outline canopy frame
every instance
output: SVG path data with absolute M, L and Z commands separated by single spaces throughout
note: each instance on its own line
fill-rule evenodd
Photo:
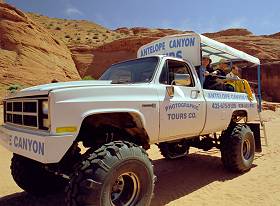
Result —
M 209 38 L 199 34 L 201 41 L 200 45 L 202 56 L 204 52 L 205 53 L 210 56 L 212 55 L 218 57 L 225 59 L 230 60 L 231 65 L 233 61 L 245 61 L 250 62 L 256 65 L 257 65 L 257 70 L 258 90 L 257 98 L 258 102 L 258 110 L 260 113 L 262 109 L 261 106 L 262 99 L 261 98 L 261 67 L 260 60 L 257 58 L 250 55 L 246 53 L 233 48 L 227 45 Z

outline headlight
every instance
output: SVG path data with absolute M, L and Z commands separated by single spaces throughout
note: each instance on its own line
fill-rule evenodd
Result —
M 48 115 L 49 107 L 48 101 L 42 101 L 42 112 L 44 115 Z
M 49 111 L 49 104 L 48 100 L 42 100 L 41 105 L 41 114 L 42 114 L 40 118 L 40 127 L 41 129 L 48 130 L 50 127 Z

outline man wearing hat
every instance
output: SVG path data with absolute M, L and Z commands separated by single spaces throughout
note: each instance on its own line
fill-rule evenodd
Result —
M 208 55 L 204 55 L 203 57 L 202 55 L 202 63 L 198 71 L 198 75 L 200 80 L 201 86 L 203 87 L 205 80 L 205 76 L 208 76 L 206 75 L 210 73 L 207 70 L 207 69 L 210 65 L 211 61 L 212 62 L 209 56 Z
M 216 75 L 223 76 L 225 79 L 226 75 L 230 72 L 230 70 L 228 66 L 228 62 L 224 59 L 220 59 L 218 66 L 218 69 L 214 71 L 216 72 L 212 73 Z
M 217 81 L 217 88 L 222 89 L 220 90 L 230 91 L 234 91 L 234 87 L 226 82 L 226 77 L 229 72 L 230 72 L 230 68 L 228 66 L 228 62 L 224 59 L 220 59 L 218 66 L 218 69 L 215 70 L 212 74 L 212 75 L 216 75 L 218 76 Z

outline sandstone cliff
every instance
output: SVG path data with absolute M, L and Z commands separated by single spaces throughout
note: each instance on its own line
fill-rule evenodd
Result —
M 66 19 L 52 18 L 38 14 L 32 13 L 27 13 L 27 16 L 35 22 L 42 27 L 46 29 L 51 33 L 55 35 L 56 37 L 67 45 L 86 45 L 92 47 L 96 47 L 114 41 L 114 40 L 126 37 L 127 35 L 118 32 L 112 31 L 106 28 L 101 25 L 85 20 L 72 20 Z
M 125 27 L 114 30 L 117 32 L 127 35 L 127 37 L 119 39 L 103 45 L 97 48 L 86 45 L 74 45 L 70 46 L 76 66 L 79 71 L 81 76 L 92 76 L 97 79 L 104 71 L 107 68 L 112 64 L 121 61 L 133 58 L 136 58 L 136 53 L 139 47 L 145 44 L 162 37 L 175 34 L 183 33 L 183 31 L 174 30 L 170 29 L 152 29 L 137 27 L 129 29 Z
M 20 84 L 24 86 L 37 85 L 37 84 L 48 83 L 53 79 L 60 81 L 67 81 L 80 79 L 79 75 L 77 71 L 69 50 L 64 44 L 53 36 L 45 29 L 39 26 L 35 23 L 22 12 L 19 10 L 7 4 L 0 3 L 0 89 L 0 96 L 3 96 L 7 87 L 12 84 Z

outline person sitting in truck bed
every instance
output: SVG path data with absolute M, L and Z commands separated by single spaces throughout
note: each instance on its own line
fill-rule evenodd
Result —
M 213 69 L 209 67 L 206 74 L 205 73 L 206 78 L 205 80 L 204 87 L 205 89 L 218 90 L 225 90 L 224 81 L 222 80 L 226 78 L 227 64 L 225 60 L 223 59 L 221 59 L 218 66 L 218 69 L 213 70 Z
M 240 76 L 239 71 L 239 69 L 237 65 L 235 64 L 233 64 L 231 68 L 231 71 L 225 76 L 228 78 L 233 80 L 237 80 L 240 79 L 239 74 Z
M 221 59 L 219 62 L 218 69 L 215 70 L 212 74 L 212 75 L 217 76 L 217 82 L 221 90 L 230 91 L 234 91 L 234 87 L 232 85 L 228 84 L 226 84 L 226 78 L 227 76 L 230 72 L 230 68 L 229 68 L 226 60 L 225 59 Z
M 232 65 L 231 70 L 226 76 L 226 79 L 225 84 L 228 88 L 229 87 L 233 89 L 233 91 L 241 92 L 243 86 L 242 86 L 243 84 L 238 75 L 239 75 L 239 67 L 238 69 L 237 65 Z
M 228 66 L 227 61 L 225 59 L 221 59 L 219 62 L 218 67 L 212 74 L 217 75 L 219 78 L 224 79 L 229 72 L 230 70 Z
M 212 62 L 211 58 L 207 55 L 204 55 L 202 58 L 201 66 L 198 69 L 198 75 L 202 88 L 205 82 L 206 77 L 209 73 L 210 72 L 206 70 L 209 70 L 211 62 Z

